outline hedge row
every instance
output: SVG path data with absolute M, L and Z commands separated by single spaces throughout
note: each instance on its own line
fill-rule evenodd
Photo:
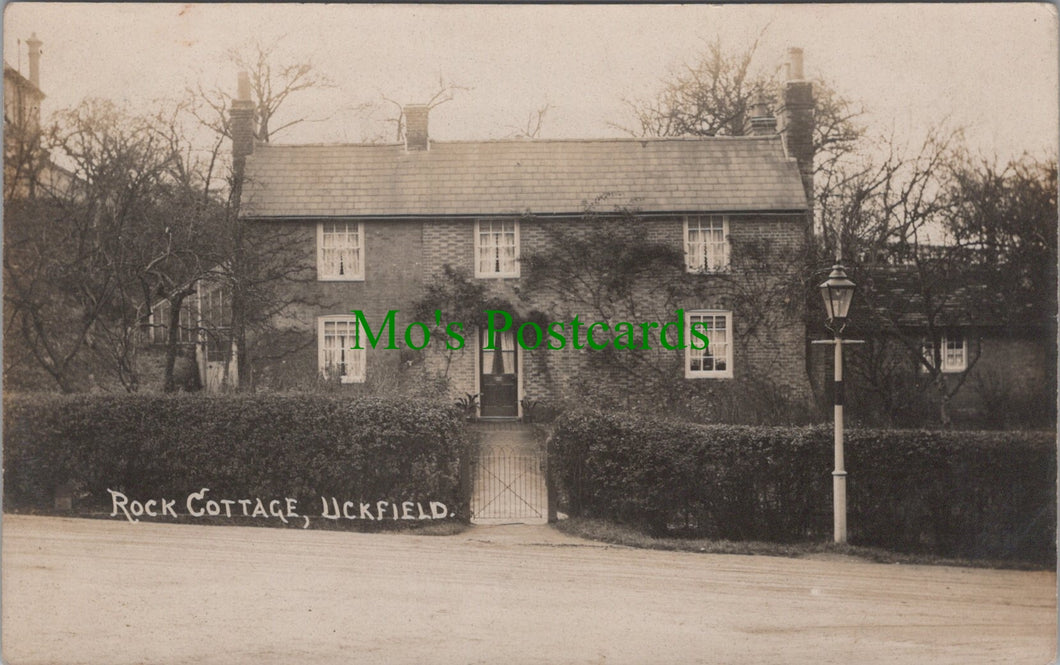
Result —
M 829 427 L 786 428 L 688 424 L 623 414 L 587 411 L 567 414 L 556 421 L 552 439 L 553 463 L 573 514 L 611 519 L 662 534 L 782 542 L 831 539 L 833 526 L 832 509 L 833 430 Z M 1056 435 L 1046 432 L 976 432 L 888 430 L 857 430 L 846 432 L 849 541 L 854 544 L 955 557 L 1052 561 L 1055 557 L 1056 489 Z
M 209 498 L 294 498 L 320 515 L 322 496 L 355 501 L 440 501 L 453 508 L 460 505 L 459 457 L 465 434 L 460 414 L 450 405 L 393 399 L 259 394 L 243 396 L 146 395 L 94 396 L 4 396 L 4 505 L 17 509 L 49 509 L 57 489 L 67 484 L 80 498 L 80 508 L 111 509 L 109 488 L 139 499 L 182 498 L 204 487 L 211 489 Z

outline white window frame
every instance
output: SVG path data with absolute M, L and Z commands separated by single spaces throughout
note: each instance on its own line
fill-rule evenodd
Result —
M 324 378 L 328 378 L 328 354 L 331 350 L 326 343 L 326 328 L 328 323 L 342 323 L 352 325 L 356 331 L 358 324 L 356 317 L 342 315 L 318 317 L 318 371 Z M 367 338 L 361 340 L 361 349 L 354 349 L 352 342 L 341 349 L 347 354 L 352 354 L 347 357 L 347 365 L 354 364 L 354 373 L 340 375 L 340 382 L 344 384 L 359 383 L 365 382 L 366 376 L 366 364 Z
M 708 274 L 728 271 L 730 267 L 730 221 L 728 215 L 688 215 L 683 218 L 683 241 L 685 252 L 686 271 L 691 273 Z M 720 220 L 723 239 L 721 246 L 722 259 L 713 261 L 715 265 L 708 265 L 709 254 L 706 243 L 702 241 L 692 242 L 689 236 L 690 228 L 694 222 L 697 230 L 702 230 L 704 221 L 712 226 Z
M 940 355 L 942 373 L 959 373 L 967 370 L 968 350 L 967 339 L 962 335 L 955 336 L 941 336 L 940 341 L 942 351 Z M 929 366 L 934 367 L 934 345 L 930 342 L 924 342 L 921 347 L 922 356 Z M 959 351 L 959 358 L 951 357 L 949 353 L 949 346 L 951 342 L 955 345 L 955 351 Z M 927 373 L 928 369 L 920 364 L 920 369 L 923 373 Z
M 686 348 L 684 366 L 686 379 L 724 379 L 733 378 L 733 335 L 732 314 L 731 310 L 686 310 L 684 323 Z M 693 316 L 698 317 L 706 316 L 723 317 L 725 322 L 725 328 L 727 335 L 724 352 L 725 369 L 721 370 L 692 370 L 693 354 L 704 349 L 694 347 L 700 341 L 691 335 Z M 706 349 L 715 348 L 712 342 Z M 711 357 L 715 357 L 713 353 L 709 353 Z M 700 354 L 701 357 L 708 354 Z
M 363 222 L 343 221 L 322 221 L 317 223 L 317 281 L 365 281 L 365 244 L 364 226 Z M 325 248 L 324 243 L 326 225 L 346 225 L 346 233 L 349 234 L 351 225 L 356 225 L 356 231 L 358 243 L 356 248 L 353 248 L 357 257 L 357 271 L 337 274 L 329 270 L 324 257 Z M 340 249 L 350 250 L 349 246 Z
M 519 220 L 505 219 L 483 219 L 475 221 L 474 230 L 474 266 L 476 278 L 516 278 L 520 276 L 520 227 Z M 482 226 L 486 224 L 509 224 L 513 224 L 514 233 L 513 233 L 515 249 L 514 254 L 514 263 L 512 271 L 504 271 L 496 270 L 482 271 L 482 252 L 489 250 L 497 251 L 500 246 L 483 246 L 481 242 Z M 496 263 L 496 257 L 489 257 Z
M 200 344 L 204 342 L 208 362 L 221 362 L 232 356 L 234 343 L 231 333 L 231 290 L 223 284 L 199 282 L 197 295 L 199 327 L 198 336 Z
M 193 308 L 197 308 L 197 299 L 195 295 L 189 295 L 183 299 L 178 321 L 178 344 L 190 344 L 199 341 L 199 325 L 194 321 Z M 170 299 L 164 299 L 154 305 L 149 320 L 151 327 L 150 342 L 154 344 L 165 344 L 168 340 L 169 310 L 172 306 Z

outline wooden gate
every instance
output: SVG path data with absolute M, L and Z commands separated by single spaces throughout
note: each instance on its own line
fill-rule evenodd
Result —
M 546 457 L 544 451 L 525 446 L 506 446 L 483 444 L 472 460 L 472 472 L 471 514 L 472 522 L 490 524 L 519 522 L 524 523 L 545 524 L 548 519 L 548 500 L 546 480 Z

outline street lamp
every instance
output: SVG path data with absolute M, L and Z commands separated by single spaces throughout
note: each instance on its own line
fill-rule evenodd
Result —
M 847 543 L 846 476 L 844 457 L 843 418 L 842 345 L 846 343 L 860 343 L 860 340 L 843 340 L 841 334 L 846 325 L 855 285 L 847 276 L 841 263 L 836 262 L 827 280 L 819 285 L 820 290 L 828 317 L 827 327 L 834 333 L 834 340 L 821 340 L 814 343 L 830 343 L 834 345 L 834 397 L 835 441 L 833 481 L 834 503 L 834 543 Z
M 838 335 L 845 326 L 851 303 L 855 285 L 847 276 L 841 263 L 836 263 L 833 267 L 828 279 L 819 286 L 829 321 L 829 329 Z

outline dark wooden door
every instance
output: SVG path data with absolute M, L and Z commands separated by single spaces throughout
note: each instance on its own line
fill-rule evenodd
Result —
M 517 351 L 513 332 L 496 333 L 494 341 L 494 348 L 490 349 L 485 348 L 488 342 L 485 329 L 480 334 L 480 381 L 481 403 L 480 416 L 485 417 L 518 417 L 518 374 Z

